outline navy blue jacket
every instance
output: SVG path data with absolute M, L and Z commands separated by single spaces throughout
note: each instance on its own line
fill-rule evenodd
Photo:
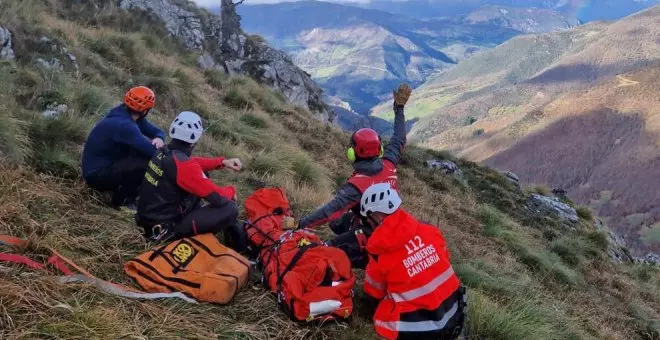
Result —
M 84 146 L 82 161 L 82 172 L 85 179 L 99 171 L 108 167 L 118 161 L 127 157 L 132 153 L 143 156 L 148 160 L 158 151 L 151 143 L 151 139 L 158 137 L 165 141 L 165 135 L 163 131 L 149 122 L 146 118 L 134 121 L 128 108 L 123 104 L 112 109 L 91 131 Z

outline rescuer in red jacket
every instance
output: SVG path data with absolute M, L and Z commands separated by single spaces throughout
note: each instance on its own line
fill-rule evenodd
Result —
M 373 298 L 380 300 L 374 316 L 374 325 L 377 333 L 387 339 L 455 339 L 460 335 L 464 321 L 465 292 L 450 263 L 448 250 L 443 236 L 437 227 L 421 223 L 401 208 L 401 199 L 396 191 L 387 183 L 373 185 L 362 195 L 360 212 L 369 222 L 374 230 L 366 245 L 370 259 L 366 269 L 364 287 L 366 294 Z
M 238 210 L 235 187 L 231 186 L 219 187 L 207 177 L 206 172 L 226 168 L 239 172 L 242 167 L 240 160 L 236 159 L 193 157 L 192 152 L 203 131 L 201 119 L 195 112 L 181 112 L 170 126 L 169 133 L 172 141 L 154 156 L 148 164 L 143 182 L 140 188 L 136 221 L 145 231 L 145 235 L 155 241 L 170 240 L 193 236 L 198 234 L 228 231 L 232 242 L 231 246 L 239 252 L 246 249 L 246 241 L 243 229 L 237 222 Z M 208 204 L 204 206 L 200 203 L 203 198 Z
M 365 128 L 356 131 L 351 137 L 351 145 L 347 152 L 348 159 L 353 162 L 354 172 L 344 185 L 340 187 L 334 199 L 328 203 L 300 221 L 298 228 L 309 228 L 318 226 L 330 222 L 330 227 L 337 236 L 327 243 L 341 249 L 348 255 L 354 268 L 365 268 L 368 259 L 364 250 L 368 238 L 371 233 L 370 227 L 364 228 L 360 220 L 359 207 L 359 200 L 363 192 L 370 186 L 376 183 L 389 183 L 396 189 L 398 182 L 396 168 L 402 157 L 404 147 L 406 143 L 406 133 L 404 107 L 411 94 L 411 88 L 406 84 L 401 84 L 393 94 L 394 100 L 393 109 L 395 113 L 394 126 L 394 133 L 388 145 L 384 146 L 377 132 L 371 129 Z

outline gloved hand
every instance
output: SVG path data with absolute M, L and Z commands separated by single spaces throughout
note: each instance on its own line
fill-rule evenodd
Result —
M 405 83 L 402 83 L 393 93 L 394 101 L 394 105 L 397 106 L 405 106 L 412 92 L 412 91 L 409 85 Z

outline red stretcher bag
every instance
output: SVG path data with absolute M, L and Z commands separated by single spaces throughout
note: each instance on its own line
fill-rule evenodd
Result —
M 248 219 L 245 226 L 251 248 L 259 253 L 259 261 L 263 269 L 263 282 L 266 287 L 277 295 L 279 304 L 289 315 L 292 320 L 305 321 L 334 318 L 343 319 L 350 317 L 353 309 L 353 289 L 355 278 L 351 270 L 350 261 L 344 252 L 337 248 L 326 246 L 318 236 L 306 231 L 284 231 L 282 227 L 285 218 L 293 216 L 284 189 L 276 188 L 259 189 L 245 201 L 245 208 Z

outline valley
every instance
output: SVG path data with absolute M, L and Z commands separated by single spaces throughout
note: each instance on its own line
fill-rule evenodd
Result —
M 418 122 L 411 131 L 410 138 L 428 147 L 451 151 L 469 159 L 517 173 L 526 184 L 536 183 L 566 190 L 569 196 L 590 207 L 619 233 L 640 257 L 660 250 L 660 245 L 653 236 L 657 233 L 660 201 L 656 194 L 659 188 L 652 183 L 660 166 L 660 152 L 657 129 L 660 110 L 660 5 L 614 23 L 592 23 L 567 31 L 518 37 L 466 61 L 428 81 L 417 90 L 410 108 L 412 112 L 424 112 L 429 115 Z M 387 119 L 387 103 L 375 109 L 377 115 Z

